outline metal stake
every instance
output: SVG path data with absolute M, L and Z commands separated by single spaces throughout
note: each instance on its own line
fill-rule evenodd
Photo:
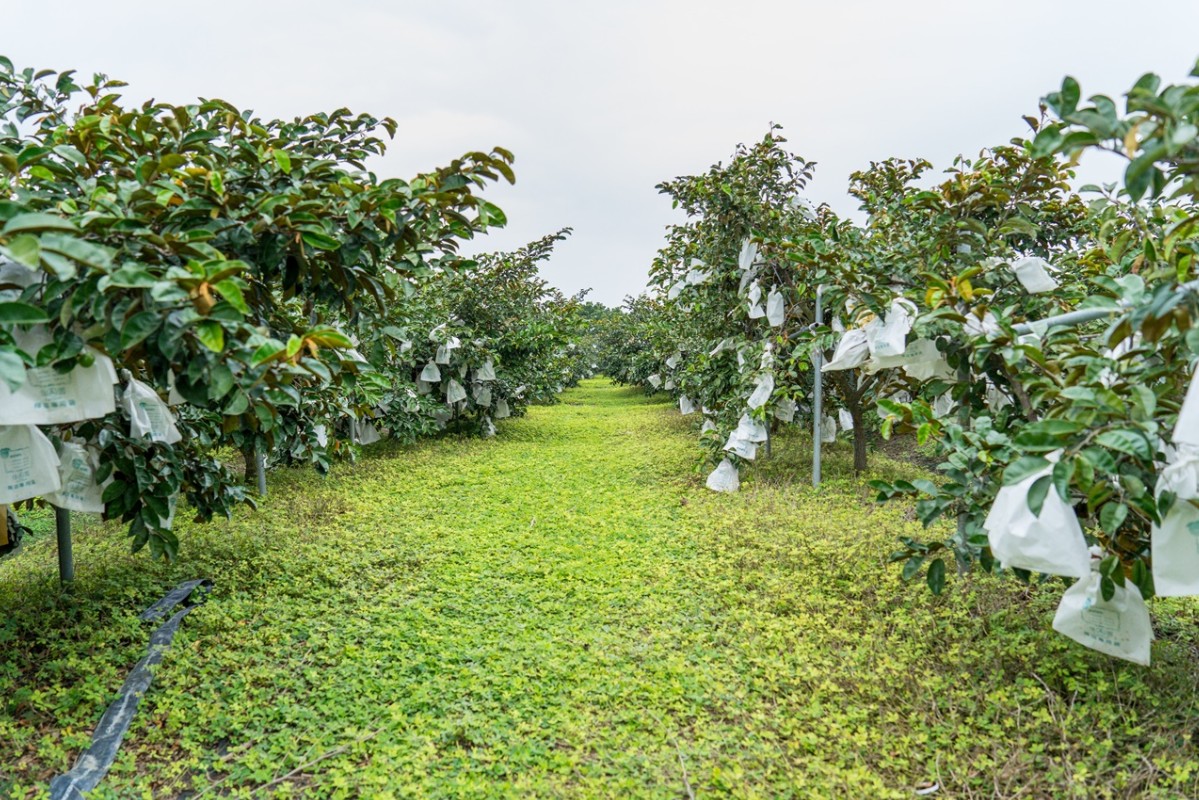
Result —
M 823 391 L 822 378 L 823 354 L 821 348 L 817 347 L 815 351 L 814 395 L 813 400 L 813 467 L 812 482 L 814 487 L 819 487 L 821 483 L 822 453 L 822 433 L 821 428 L 823 399 L 822 395 Z M 823 313 L 822 302 L 823 286 L 818 286 L 816 292 L 815 315 L 815 323 L 818 327 L 823 324 Z
M 55 513 L 58 559 L 59 564 L 60 582 L 65 587 L 75 579 L 73 556 L 70 511 L 65 509 L 55 507 Z

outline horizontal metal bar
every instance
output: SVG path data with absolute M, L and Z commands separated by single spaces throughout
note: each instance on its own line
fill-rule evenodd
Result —
M 1049 317 L 1038 321 L 1021 323 L 1013 327 L 1014 332 L 1020 335 L 1035 333 L 1035 328 L 1046 328 L 1078 325 L 1091 321 L 1120 313 L 1128 307 L 1122 303 L 1111 308 L 1079 310 Z M 1183 292 L 1199 290 L 1199 279 L 1179 285 L 1178 291 Z
M 1075 311 L 1049 317 L 1039 321 L 1021 323 L 1012 328 L 1016 333 L 1021 335 L 1035 333 L 1034 326 L 1038 328 L 1046 328 L 1078 325 L 1101 318 L 1117 314 L 1124 310 L 1122 306 L 1104 309 L 1088 309 Z

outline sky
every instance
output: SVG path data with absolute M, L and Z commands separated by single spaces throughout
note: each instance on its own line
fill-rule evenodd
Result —
M 1159 0 L 1133 4 L 1091 0 L 878 0 L 807 1 L 607 0 L 601 2 L 432 0 L 288 0 L 207 0 L 203 4 L 137 0 L 93 1 L 0 0 L 6 36 L 0 51 L 21 67 L 102 72 L 128 82 L 126 97 L 179 103 L 215 96 L 268 117 L 288 118 L 340 107 L 397 119 L 400 129 L 386 156 L 373 166 L 381 177 L 407 177 L 440 166 L 467 151 L 502 146 L 514 152 L 517 181 L 485 192 L 508 216 L 509 226 L 467 245 L 466 252 L 510 250 L 568 225 L 575 230 L 542 271 L 548 281 L 570 295 L 589 287 L 589 298 L 612 306 L 644 289 L 647 271 L 669 225 L 683 219 L 654 186 L 675 176 L 700 173 L 779 123 L 792 151 L 818 165 L 807 197 L 850 215 L 857 205 L 846 193 L 849 173 L 890 156 L 927 158 L 940 170 L 959 154 L 969 155 L 1029 132 L 1022 118 L 1069 73 L 1091 94 L 1122 95 L 1144 71 L 1180 82 L 1199 58 L 1199 0 Z M 1100 155 L 1081 164 L 1080 181 L 1114 180 L 1120 167 Z

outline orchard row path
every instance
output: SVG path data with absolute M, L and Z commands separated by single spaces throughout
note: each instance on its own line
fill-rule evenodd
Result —
M 1048 686 L 1072 669 L 1110 676 L 1111 663 L 1069 649 L 1037 618 L 1049 608 L 1011 610 L 992 594 L 963 591 L 939 601 L 918 586 L 902 586 L 884 558 L 896 535 L 920 533 L 905 507 L 875 506 L 861 480 L 846 476 L 850 453 L 835 448 L 828 465 L 832 478 L 818 493 L 806 486 L 807 447 L 785 437 L 737 496 L 706 491 L 692 423 L 665 401 L 594 379 L 523 418 L 504 421 L 495 439 L 448 438 L 407 447 L 380 443 L 323 479 L 306 470 L 276 470 L 261 508 L 227 522 L 183 526 L 181 559 L 166 567 L 135 554 L 108 528 L 85 531 L 78 544 L 81 595 L 95 602 L 65 612 L 76 633 L 57 645 L 56 667 L 28 668 L 46 711 L 15 715 L 5 765 L 21 764 L 10 796 L 36 795 L 37 781 L 68 766 L 146 640 L 135 611 L 176 579 L 206 575 L 217 582 L 211 599 L 187 619 L 139 713 L 116 765 L 96 796 L 517 797 L 908 797 L 928 780 L 977 789 L 979 797 L 1036 783 L 1035 796 L 1062 796 L 1077 763 L 1093 757 L 1092 770 L 1119 768 L 1120 760 L 1066 733 L 1111 728 L 1106 706 L 1089 707 Z M 1048 653 L 1060 671 L 1032 680 L 1017 663 Z M 1012 625 L 1002 660 L 983 634 Z M 85 633 L 89 624 L 115 633 Z

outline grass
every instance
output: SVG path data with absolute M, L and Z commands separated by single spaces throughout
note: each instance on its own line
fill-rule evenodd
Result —
M 878 457 L 873 475 L 853 479 L 848 445 L 832 448 L 822 489 L 812 491 L 804 438 L 780 436 L 772 459 L 752 470 L 737 496 L 704 490 L 690 425 L 665 402 L 590 380 L 555 405 L 506 424 L 495 440 L 445 439 L 409 447 L 378 445 L 325 480 L 303 470 L 275 472 L 261 511 L 209 526 L 181 525 L 181 558 L 169 566 L 129 554 L 121 533 L 105 525 L 84 526 L 77 540 L 78 582 L 69 597 L 56 590 L 53 536 L 38 536 L 0 571 L 0 798 L 40 797 L 49 776 L 68 768 L 147 640 L 148 628 L 135 615 L 179 579 L 212 576 L 217 590 L 184 624 L 98 797 L 796 797 L 905 798 L 925 782 L 939 782 L 939 797 L 1199 797 L 1199 762 L 1193 737 L 1199 679 L 1195 603 L 1157 601 L 1154 667 L 1143 669 L 1085 650 L 1048 629 L 1061 585 L 1026 589 L 988 576 L 953 582 L 943 598 L 902 583 L 885 561 L 896 536 L 916 531 L 909 508 L 873 505 L 865 479 L 908 474 L 912 468 Z

